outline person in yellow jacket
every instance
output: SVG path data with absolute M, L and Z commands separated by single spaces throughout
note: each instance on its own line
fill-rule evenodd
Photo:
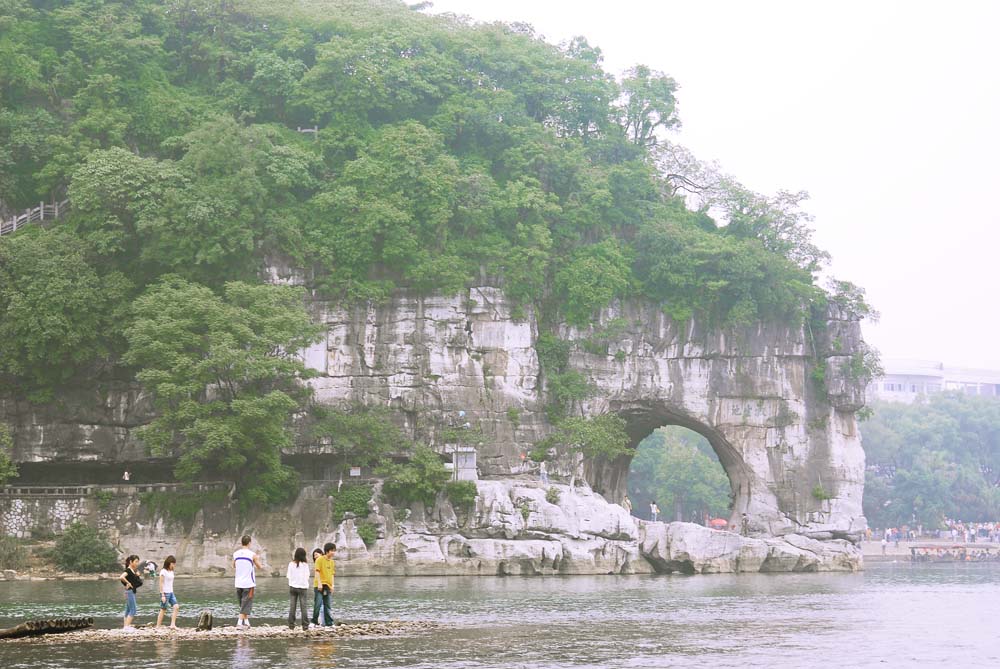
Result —
M 322 602 L 324 626 L 332 626 L 334 623 L 331 604 L 334 585 L 335 568 L 334 557 L 337 546 L 333 543 L 325 543 L 324 548 L 324 554 L 315 559 L 313 586 L 314 586 L 314 605 L 312 621 L 314 626 L 318 626 L 319 603 Z

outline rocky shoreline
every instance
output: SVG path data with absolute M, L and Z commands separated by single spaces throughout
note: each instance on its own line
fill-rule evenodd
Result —
M 361 637 L 366 638 L 422 634 L 440 628 L 439 624 L 426 621 L 373 621 L 371 622 L 343 624 L 306 630 L 300 628 L 290 629 L 284 625 L 258 625 L 248 628 L 232 626 L 217 627 L 209 631 L 199 631 L 193 627 L 172 630 L 166 627 L 140 627 L 131 632 L 120 629 L 93 629 L 4 640 L 0 640 L 0 645 L 13 644 L 64 644 L 117 642 L 136 640 L 168 639 L 182 641 L 228 640 L 241 638 L 252 639 L 299 639 L 312 641 Z
M 258 575 L 280 578 L 295 548 L 336 543 L 338 577 L 407 576 L 446 576 L 579 575 L 675 573 L 697 574 L 763 572 L 855 571 L 864 567 L 859 546 L 832 532 L 800 534 L 750 527 L 750 537 L 684 522 L 650 522 L 636 518 L 583 483 L 573 486 L 518 479 L 478 480 L 475 504 L 457 509 L 445 497 L 428 506 L 418 502 L 408 509 L 397 510 L 373 497 L 367 518 L 346 517 L 338 522 L 333 516 L 332 499 L 321 490 L 304 487 L 292 509 L 264 514 L 237 528 L 229 517 L 216 518 L 200 511 L 189 527 L 159 519 L 152 523 L 125 523 L 115 538 L 119 552 L 160 561 L 167 555 L 177 556 L 179 576 L 232 576 L 232 554 L 244 532 L 253 536 L 251 547 L 260 555 L 264 567 Z M 54 564 L 34 561 L 32 570 L 18 574 L 3 571 L 4 580 L 97 580 L 117 577 L 118 571 L 86 576 L 58 572 Z M 366 543 L 358 532 L 364 522 L 379 529 L 377 538 Z

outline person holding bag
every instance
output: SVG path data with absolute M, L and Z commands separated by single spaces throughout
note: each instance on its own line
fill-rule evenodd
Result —
M 144 584 L 142 579 L 138 572 L 139 558 L 137 555 L 129 555 L 125 561 L 125 571 L 120 575 L 120 580 L 125 589 L 125 596 L 126 602 L 124 616 L 124 622 L 123 629 L 126 631 L 133 631 L 136 629 L 131 625 L 137 613 L 136 590 Z

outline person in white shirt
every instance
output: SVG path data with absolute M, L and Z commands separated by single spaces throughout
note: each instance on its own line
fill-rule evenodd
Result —
M 160 610 L 157 618 L 156 627 L 160 627 L 163 621 L 164 615 L 167 610 L 172 607 L 172 613 L 169 629 L 177 629 L 176 624 L 176 620 L 179 607 L 173 588 L 176 561 L 175 556 L 171 555 L 166 557 L 159 578 L 160 600 Z
M 307 608 L 306 595 L 310 586 L 311 570 L 307 560 L 305 549 L 300 547 L 294 551 L 293 561 L 288 564 L 287 573 L 287 578 L 289 586 L 290 604 L 288 619 L 288 627 L 294 631 L 296 607 L 300 609 L 302 630 L 307 630 L 309 626 L 309 619 L 307 615 Z
M 237 622 L 237 627 L 250 627 L 249 617 L 251 613 L 255 588 L 255 568 L 263 568 L 257 554 L 248 548 L 252 538 L 248 535 L 244 535 L 241 539 L 241 548 L 233 553 L 233 564 L 235 572 L 235 584 L 237 597 L 240 603 L 240 610 Z

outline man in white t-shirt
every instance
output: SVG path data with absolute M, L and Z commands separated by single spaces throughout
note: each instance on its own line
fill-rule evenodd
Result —
M 248 548 L 252 538 L 248 535 L 244 535 L 241 539 L 242 547 L 233 553 L 233 564 L 235 572 L 235 584 L 237 597 L 240 603 L 240 610 L 237 622 L 238 627 L 250 627 L 249 617 L 251 612 L 255 587 L 255 568 L 263 568 L 257 554 Z

